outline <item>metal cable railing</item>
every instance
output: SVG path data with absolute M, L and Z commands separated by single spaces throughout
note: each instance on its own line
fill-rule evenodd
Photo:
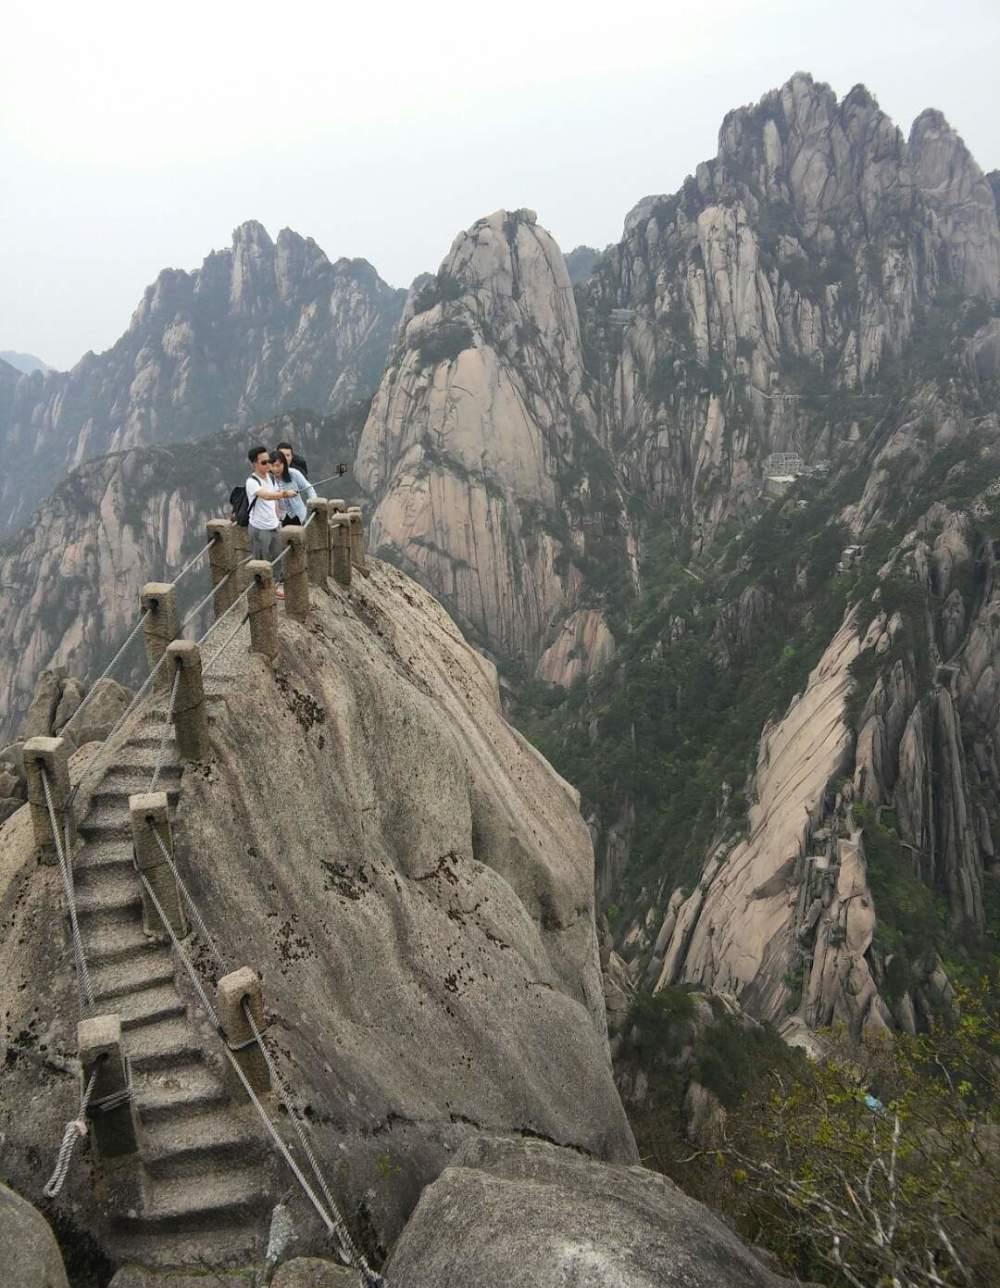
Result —
M 326 1228 L 329 1235 L 339 1243 L 343 1259 L 357 1269 L 365 1288 L 386 1288 L 386 1279 L 372 1270 L 363 1254 L 358 1250 L 339 1210 L 330 1196 L 330 1210 L 324 1206 L 289 1150 L 227 1042 L 223 1038 L 222 1051 L 241 1083 L 273 1143 Z M 139 869 L 138 876 L 165 929 L 204 1010 L 218 1035 L 223 1036 L 218 1014 L 207 994 L 200 977 L 167 917 L 146 874 Z M 196 910 L 193 900 L 177 873 L 176 864 L 154 828 L 163 855 L 194 918 Z M 304 1144 L 304 1151 L 325 1194 L 331 1194 L 311 1149 Z M 274 1066 L 256 1024 L 250 1015 L 250 1025 L 270 1071 Z M 291 1106 L 285 1106 L 300 1138 L 302 1129 Z M 280 1092 L 284 1087 L 283 1079 L 274 1077 Z M 224 970 L 226 966 L 215 947 L 215 954 Z M 205 931 L 207 944 L 214 947 L 214 942 Z M 197 922 L 204 926 L 202 916 L 197 911 Z

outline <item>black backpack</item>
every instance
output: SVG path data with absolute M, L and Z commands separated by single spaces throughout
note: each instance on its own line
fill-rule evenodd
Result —
M 231 491 L 229 501 L 235 523 L 239 526 L 248 528 L 251 510 L 256 501 L 256 496 L 253 502 L 249 501 L 245 484 L 236 487 Z

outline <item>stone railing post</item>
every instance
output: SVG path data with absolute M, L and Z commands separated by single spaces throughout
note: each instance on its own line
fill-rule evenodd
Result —
M 178 938 L 184 938 L 189 930 L 186 914 L 175 878 L 157 841 L 158 834 L 173 859 L 173 840 L 168 814 L 168 797 L 166 792 L 134 794 L 129 797 L 129 813 L 136 868 L 148 882 L 169 924 Z M 166 929 L 145 885 L 140 881 L 143 912 L 143 928 L 146 934 L 162 938 L 168 938 Z
M 334 580 L 345 589 L 350 589 L 352 573 L 350 534 L 350 519 L 348 515 L 342 514 L 331 517 L 332 569 Z
M 121 1040 L 121 1022 L 118 1015 L 103 1015 L 82 1020 L 77 1024 L 78 1052 L 81 1065 L 82 1087 L 86 1088 L 96 1067 L 96 1079 L 87 1112 L 87 1117 L 93 1149 L 99 1159 L 107 1160 L 135 1153 L 138 1148 L 135 1112 L 131 1096 L 125 1094 L 129 1086 L 129 1076 Z
M 307 562 L 306 541 L 307 531 L 300 527 L 291 526 L 282 529 L 280 535 L 281 544 L 287 548 L 284 588 L 285 592 L 285 610 L 287 615 L 300 622 L 304 623 L 308 621 L 310 607 L 309 588 L 310 580 Z
M 259 1032 L 263 1032 L 265 1027 L 260 979 L 250 967 L 243 967 L 219 979 L 217 987 L 217 1008 L 221 1027 L 230 1050 L 253 1090 L 259 1094 L 269 1092 L 271 1085 L 268 1067 L 244 1012 L 244 1001 L 248 1004 Z M 247 1099 L 246 1090 L 234 1075 L 227 1079 L 234 1095 L 243 1100 Z
M 58 858 L 42 778 L 43 770 L 46 776 L 61 840 L 65 838 L 67 822 L 69 830 L 69 848 L 71 853 L 76 843 L 76 824 L 71 810 L 66 808 L 70 792 L 69 758 L 70 744 L 61 738 L 35 737 L 26 741 L 23 747 L 24 766 L 35 844 L 42 863 L 55 864 Z
M 141 609 L 148 614 L 144 624 L 144 637 L 147 659 L 150 671 L 156 666 L 168 646 L 179 634 L 179 622 L 175 587 L 171 583 L 151 583 L 144 584 L 140 595 Z M 168 674 L 168 669 L 165 665 L 159 670 L 154 684 L 161 689 L 171 687 L 173 676 Z
M 246 566 L 252 580 L 248 598 L 248 605 L 251 639 L 249 651 L 262 654 L 272 661 L 277 656 L 278 648 L 277 602 L 275 594 L 272 565 L 268 561 L 252 560 Z
M 237 570 L 236 583 L 238 595 L 246 591 L 251 579 L 249 571 L 247 566 L 251 556 L 250 535 L 249 527 L 234 526 L 234 541 L 236 552 Z
M 216 620 L 230 608 L 240 592 L 237 582 L 237 563 L 236 524 L 226 519 L 212 519 L 206 525 L 207 540 L 212 543 L 209 550 L 209 564 L 212 583 L 215 593 L 213 599 L 214 613 Z
M 346 501 L 341 498 L 335 498 L 328 501 L 329 510 L 331 515 L 347 513 L 347 508 Z
M 202 664 L 199 646 L 194 641 L 176 640 L 167 647 L 169 657 L 163 668 L 169 673 L 171 685 L 176 673 L 180 673 L 173 711 L 175 737 L 180 757 L 186 761 L 202 761 L 209 758 L 211 749 L 208 734 L 207 715 L 202 676 Z
M 325 587 L 326 579 L 329 574 L 330 566 L 328 520 L 329 504 L 324 498 L 312 498 L 307 503 L 307 508 L 312 518 L 306 529 L 308 556 L 308 574 L 310 583 L 319 588 Z
M 352 563 L 356 569 L 364 575 L 368 574 L 365 558 L 365 542 L 362 512 L 360 506 L 350 506 L 347 511 L 350 523 L 350 542 Z

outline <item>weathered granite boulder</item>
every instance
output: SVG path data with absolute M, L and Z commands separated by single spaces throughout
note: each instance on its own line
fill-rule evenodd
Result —
M 81 746 L 88 742 L 101 741 L 108 736 L 113 726 L 127 707 L 132 695 L 128 689 L 111 678 L 104 678 L 97 681 L 83 702 L 61 731 L 62 735 L 72 738 L 76 745 Z
M 55 667 L 42 672 L 36 683 L 32 699 L 21 727 L 20 736 L 24 741 L 34 737 L 46 737 L 51 736 L 54 718 L 60 701 L 62 683 L 67 677 L 66 667 Z
M 622 1164 L 636 1161 L 635 1144 L 612 1077 L 594 913 L 593 852 L 576 794 L 502 717 L 495 668 L 465 642 L 439 604 L 400 572 L 372 559 L 370 572 L 347 593 L 316 591 L 308 627 L 280 615 L 277 663 L 248 653 L 245 635 L 231 646 L 234 675 L 210 700 L 212 760 L 182 774 L 174 835 L 179 863 L 229 969 L 247 964 L 262 975 L 266 1015 L 279 1062 L 310 1122 L 338 1201 L 374 1259 L 393 1245 L 425 1186 L 440 1174 L 466 1136 L 482 1132 L 538 1135 Z M 77 1083 L 60 1068 L 73 1056 L 78 1003 L 70 949 L 65 942 L 58 870 L 33 863 L 26 810 L 0 832 L 0 872 L 9 852 L 12 883 L 0 899 L 0 1132 L 6 1135 L 5 1165 L 29 1195 L 44 1181 L 35 1162 L 39 1138 L 58 1146 L 58 1125 L 76 1112 Z M 329 1254 L 314 1214 L 283 1172 L 267 1195 L 268 1204 L 288 1201 L 296 1231 L 295 1255 Z M 59 1200 L 96 1229 L 102 1220 L 84 1169 L 76 1168 Z M 219 1061 L 217 1036 L 200 1029 L 205 1060 Z M 115 758 L 104 750 L 94 774 Z
M 62 684 L 59 702 L 53 717 L 52 726 L 53 733 L 58 735 L 74 714 L 79 707 L 85 695 L 85 688 L 81 681 L 75 676 L 68 676 Z
M 414 1288 L 692 1288 L 775 1288 L 791 1283 L 766 1269 L 725 1225 L 666 1178 L 640 1167 L 611 1166 L 541 1141 L 480 1136 L 467 1141 L 449 1167 L 425 1190 L 385 1269 L 389 1281 Z
M 10 1288 L 68 1288 L 68 1282 L 57 1242 L 47 1222 L 31 1204 L 0 1182 L 0 1247 L 3 1251 L 4 1266 L 1 1279 Z

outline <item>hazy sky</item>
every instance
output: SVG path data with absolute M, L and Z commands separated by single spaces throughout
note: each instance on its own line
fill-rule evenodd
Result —
M 938 106 L 963 136 L 985 170 L 1000 166 L 1000 116 L 995 95 L 1000 56 L 1000 0 L 868 0 L 642 1 L 536 0 L 325 3 L 183 0 L 154 5 L 128 0 L 6 0 L 0 22 L 4 53 L 0 90 L 0 347 L 31 351 L 57 366 L 71 366 L 88 348 L 105 349 L 124 329 L 145 285 L 164 267 L 194 268 L 246 218 L 260 219 L 274 236 L 284 225 L 315 238 L 329 256 L 365 256 L 393 285 L 407 285 L 417 272 L 436 268 L 457 231 L 497 207 L 532 206 L 563 248 L 617 240 L 626 211 L 646 193 L 675 190 L 698 161 L 714 154 L 718 126 L 727 109 L 755 100 L 802 68 L 844 93 L 863 80 L 904 131 L 923 106 Z

